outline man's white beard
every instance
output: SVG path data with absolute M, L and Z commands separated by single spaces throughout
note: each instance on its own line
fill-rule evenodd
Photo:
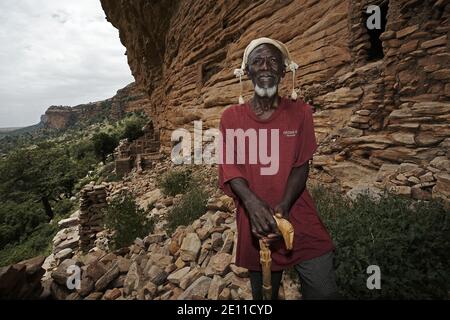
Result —
M 270 98 L 274 96 L 277 92 L 278 87 L 276 86 L 271 87 L 267 88 L 262 88 L 255 84 L 255 93 L 260 97 L 266 97 Z

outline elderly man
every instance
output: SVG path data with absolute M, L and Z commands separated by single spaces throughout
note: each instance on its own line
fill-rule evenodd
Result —
M 241 89 L 240 104 L 229 107 L 222 114 L 220 126 L 222 136 L 226 137 L 231 129 L 245 131 L 250 130 L 264 130 L 272 135 L 277 134 L 278 139 L 258 140 L 257 147 L 278 151 L 277 155 L 279 166 L 276 173 L 263 175 L 261 170 L 266 164 L 259 159 L 256 164 L 247 162 L 252 156 L 249 139 L 240 139 L 246 145 L 233 147 L 231 152 L 238 153 L 243 151 L 246 159 L 244 163 L 224 161 L 219 166 L 219 185 L 226 194 L 234 198 L 237 210 L 238 241 L 236 250 L 236 265 L 249 269 L 253 298 L 262 299 L 262 284 L 261 267 L 259 263 L 259 240 L 263 240 L 272 250 L 272 299 L 277 299 L 283 269 L 294 266 L 300 278 L 303 299 L 332 299 L 338 297 L 333 266 L 333 257 L 334 245 L 324 225 L 319 217 L 313 200 L 306 187 L 309 170 L 309 162 L 317 148 L 311 107 L 300 101 L 295 101 L 297 97 L 294 88 L 290 99 L 279 97 L 277 87 L 287 71 L 292 71 L 294 82 L 297 65 L 292 61 L 288 50 L 281 42 L 267 38 L 259 38 L 251 42 L 245 51 L 241 69 L 237 69 L 235 73 L 240 79 L 246 73 L 253 83 L 254 89 L 253 98 L 247 102 L 243 102 Z M 293 225 L 295 233 L 292 250 L 286 250 L 273 215 L 280 212 Z M 223 143 L 223 154 L 230 152 L 230 144 Z

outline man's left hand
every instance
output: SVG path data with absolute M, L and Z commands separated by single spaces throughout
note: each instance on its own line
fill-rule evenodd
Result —
M 284 217 L 282 218 L 288 219 L 289 217 L 289 212 L 290 210 L 286 204 L 282 203 L 279 203 L 274 209 L 275 213 L 279 213 Z

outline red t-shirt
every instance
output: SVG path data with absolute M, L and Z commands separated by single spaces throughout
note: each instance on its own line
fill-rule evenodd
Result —
M 249 103 L 229 107 L 222 114 L 220 125 L 220 130 L 223 137 L 222 152 L 226 155 L 226 129 L 254 129 L 258 132 L 262 129 L 266 129 L 268 140 L 267 154 L 270 155 L 272 129 L 278 129 L 279 141 L 279 161 L 278 172 L 271 175 L 261 175 L 261 168 L 270 167 L 266 160 L 262 165 L 259 156 L 256 164 L 249 164 L 249 140 L 245 139 L 245 164 L 238 164 L 236 160 L 232 164 L 225 160 L 225 155 L 219 162 L 219 187 L 228 195 L 234 198 L 237 211 L 236 217 L 238 238 L 236 252 L 236 265 L 255 271 L 261 271 L 259 259 L 259 241 L 252 235 L 248 216 L 241 201 L 232 191 L 228 181 L 238 177 L 244 178 L 253 192 L 273 208 L 282 200 L 289 175 L 292 168 L 301 166 L 311 159 L 317 148 L 311 106 L 303 102 L 282 98 L 278 107 L 267 120 L 260 120 L 252 110 Z M 283 241 L 277 242 L 272 248 L 272 271 L 282 270 L 303 261 L 320 256 L 334 249 L 333 243 L 325 227 L 317 213 L 316 205 L 306 187 L 305 190 L 291 208 L 289 219 L 293 226 L 295 231 L 293 250 L 287 251 Z

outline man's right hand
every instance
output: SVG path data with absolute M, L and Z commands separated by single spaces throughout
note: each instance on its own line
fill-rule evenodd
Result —
M 251 228 L 252 233 L 256 238 L 265 240 L 264 241 L 268 244 L 275 241 L 278 241 L 281 236 L 275 220 L 273 216 L 275 211 L 263 201 L 255 197 L 251 199 L 246 201 L 244 205 L 247 210 L 249 217 Z
M 239 197 L 248 213 L 251 227 L 251 232 L 257 239 L 261 239 L 268 245 L 273 242 L 278 241 L 282 236 L 278 228 L 275 220 L 273 216 L 274 212 L 272 208 L 254 194 L 249 188 L 246 180 L 242 178 L 238 177 L 229 181 L 232 191 Z

